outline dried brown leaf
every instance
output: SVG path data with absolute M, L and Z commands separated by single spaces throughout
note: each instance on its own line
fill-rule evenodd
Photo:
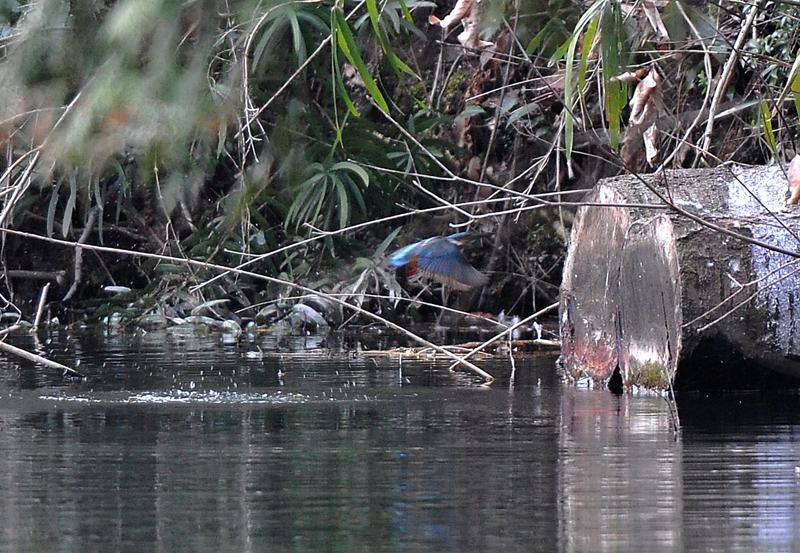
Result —
M 446 29 L 469 15 L 476 0 L 458 0 L 452 11 L 443 19 L 440 19 L 434 15 L 429 16 L 429 23 L 433 24 L 437 24 Z
M 800 155 L 795 155 L 795 156 L 790 163 L 787 169 L 787 174 L 790 192 L 790 198 L 788 202 L 791 205 L 797 205 L 798 201 L 800 201 Z
M 669 38 L 668 32 L 662 20 L 661 16 L 655 3 L 651 0 L 643 0 L 641 6 L 646 18 L 655 32 L 658 39 L 661 40 L 668 40 Z
M 466 48 L 477 49 L 485 48 L 493 44 L 489 42 L 479 39 L 478 32 L 481 16 L 481 11 L 479 8 L 479 0 L 458 0 L 452 11 L 444 19 L 440 19 L 434 15 L 429 16 L 429 23 L 440 26 L 444 29 L 448 28 L 459 21 L 463 21 L 464 30 L 459 34 L 457 38 L 460 44 Z
M 647 162 L 651 167 L 655 165 L 659 157 L 658 142 L 658 129 L 656 124 L 654 123 L 644 132 L 642 137 L 643 139 L 645 150 L 645 157 Z
M 660 93 L 661 78 L 655 69 L 651 69 L 647 76 L 637 85 L 630 103 L 631 111 L 629 121 L 629 125 L 643 125 L 651 118 L 656 109 L 655 101 L 658 93 Z

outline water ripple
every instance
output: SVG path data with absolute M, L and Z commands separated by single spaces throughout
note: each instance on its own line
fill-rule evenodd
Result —
M 235 404 L 239 405 L 254 404 L 287 404 L 304 403 L 312 399 L 305 394 L 286 392 L 254 393 L 246 393 L 210 390 L 200 391 L 172 390 L 170 391 L 148 392 L 140 392 L 124 397 L 83 396 L 63 394 L 38 396 L 42 400 L 77 403 L 120 404 Z

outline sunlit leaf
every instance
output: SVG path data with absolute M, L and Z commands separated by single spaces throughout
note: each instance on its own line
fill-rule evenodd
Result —
M 568 44 L 565 62 L 564 93 L 565 148 L 565 155 L 567 160 L 571 160 L 574 137 L 574 119 L 572 111 L 574 104 L 574 72 L 575 52 L 577 44 L 583 30 L 589 23 L 605 6 L 610 0 L 599 0 L 592 4 L 589 8 L 581 17 L 576 25 Z
M 772 124 L 772 119 L 769 101 L 763 100 L 760 103 L 760 116 L 764 132 L 765 139 L 773 155 L 777 153 L 777 143 Z
M 792 94 L 797 115 L 800 116 L 800 50 L 798 50 L 790 75 L 791 80 L 790 87 Z
M 578 82 L 577 87 L 579 95 L 582 95 L 585 85 L 589 56 L 590 56 L 600 19 L 599 15 L 591 20 L 584 35 L 582 46 L 578 72 Z
M 337 44 L 348 60 L 357 70 L 368 92 L 378 107 L 383 111 L 389 113 L 389 106 L 371 75 L 362 58 L 358 49 L 351 31 L 348 24 L 339 8 L 334 8 L 333 12 L 336 24 L 336 31 Z
M 377 0 L 366 0 L 369 17 L 372 27 L 375 36 L 385 54 L 389 64 L 396 72 L 403 72 L 413 76 L 419 78 L 410 67 L 397 57 L 393 50 L 385 33 L 380 24 Z
M 619 146 L 622 111 L 626 106 L 628 101 L 627 87 L 626 83 L 613 80 L 613 77 L 621 72 L 621 59 L 625 51 L 624 29 L 620 7 L 616 2 L 609 2 L 604 7 L 601 19 L 601 44 L 606 117 L 608 124 L 610 146 L 615 149 Z

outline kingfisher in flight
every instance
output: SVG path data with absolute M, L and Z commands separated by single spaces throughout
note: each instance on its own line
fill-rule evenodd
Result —
M 473 267 L 464 257 L 461 248 L 467 241 L 482 236 L 478 233 L 461 232 L 445 236 L 438 236 L 425 239 L 405 246 L 397 250 L 388 257 L 388 268 L 393 271 L 402 271 L 403 276 L 410 277 L 419 274 L 433 279 L 455 290 L 466 290 L 488 284 L 488 277 Z

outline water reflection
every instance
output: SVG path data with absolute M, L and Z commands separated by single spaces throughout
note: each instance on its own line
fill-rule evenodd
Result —
M 301 356 L 270 354 L 267 342 L 228 346 L 212 335 L 156 333 L 107 337 L 90 332 L 53 335 L 42 352 L 69 365 L 80 359 L 87 381 L 63 381 L 59 375 L 6 358 L 0 362 L 0 515 L 3 521 L 0 551 L 630 551 L 790 551 L 800 549 L 798 483 L 800 412 L 796 396 L 684 397 L 679 405 L 684 429 L 679 437 L 672 434 L 668 409 L 662 398 L 619 396 L 561 386 L 552 356 L 518 361 L 513 383 L 503 362 L 490 369 L 502 377 L 492 389 L 477 388 L 469 375 L 448 373 L 446 363 L 340 356 L 320 352 Z

